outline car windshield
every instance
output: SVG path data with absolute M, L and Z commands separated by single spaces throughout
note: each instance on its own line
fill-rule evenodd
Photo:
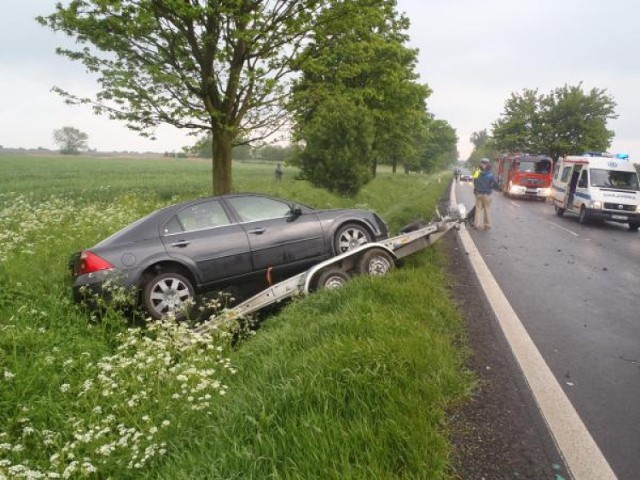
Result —
M 595 169 L 591 169 L 590 174 L 591 186 L 597 187 L 612 188 L 636 191 L 640 191 L 638 180 L 638 175 L 634 172 L 621 171 L 615 170 Z
M 521 160 L 519 163 L 519 171 L 522 172 L 544 174 L 551 173 L 551 161 L 546 159 L 540 160 Z

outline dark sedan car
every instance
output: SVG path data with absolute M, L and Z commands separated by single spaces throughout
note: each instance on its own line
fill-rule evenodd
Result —
M 197 293 L 219 290 L 231 290 L 238 299 L 257 293 L 271 283 L 303 271 L 315 263 L 368 242 L 388 238 L 388 230 L 384 221 L 373 211 L 357 209 L 320 210 L 288 201 L 259 194 L 234 194 L 200 199 L 178 204 L 159 210 L 131 224 L 93 247 L 78 254 L 73 258 L 74 296 L 78 301 L 89 292 L 102 295 L 105 282 L 114 282 L 119 286 L 137 288 L 143 307 L 152 318 L 160 318 L 170 312 L 179 316 Z

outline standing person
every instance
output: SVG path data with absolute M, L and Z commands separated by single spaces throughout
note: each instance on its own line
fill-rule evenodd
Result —
M 490 229 L 492 225 L 491 204 L 491 196 L 492 190 L 498 186 L 495 176 L 491 171 L 491 164 L 488 158 L 482 158 L 480 165 L 480 172 L 474 180 L 474 191 L 476 198 L 476 208 L 474 225 L 477 230 L 483 228 L 486 230 Z
M 277 183 L 281 183 L 283 175 L 283 170 L 280 163 L 277 163 L 275 170 L 275 179 Z

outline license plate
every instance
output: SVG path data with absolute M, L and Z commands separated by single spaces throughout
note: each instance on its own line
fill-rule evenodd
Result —
M 623 215 L 613 215 L 610 217 L 614 220 L 628 220 L 628 217 Z
M 526 193 L 533 194 L 537 194 L 537 189 L 526 189 Z

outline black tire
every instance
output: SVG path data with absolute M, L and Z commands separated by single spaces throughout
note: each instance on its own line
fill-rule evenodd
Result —
M 582 205 L 580 211 L 578 220 L 580 224 L 586 224 L 590 221 L 589 220 L 586 208 Z
M 634 231 L 638 231 L 640 227 L 640 222 L 629 222 L 629 230 Z
M 328 267 L 319 273 L 314 283 L 315 287 L 314 290 L 335 289 L 344 286 L 349 280 L 351 278 L 349 274 L 343 270 L 337 267 Z
M 395 267 L 395 260 L 389 252 L 378 248 L 376 248 L 363 253 L 357 263 L 356 270 L 359 274 L 375 276 L 381 276 L 386 274 Z
M 555 212 L 558 217 L 562 217 L 564 215 L 565 211 L 565 209 L 557 206 L 556 204 L 555 207 Z
M 142 299 L 145 310 L 153 319 L 160 319 L 167 315 L 172 314 L 178 319 L 182 319 L 186 318 L 194 299 L 194 289 L 190 280 L 184 276 L 177 273 L 169 272 L 157 275 L 144 284 L 142 292 Z
M 371 242 L 373 237 L 369 230 L 365 227 L 356 223 L 347 223 L 338 229 L 334 237 L 334 251 L 336 255 L 343 253 L 365 244 Z

